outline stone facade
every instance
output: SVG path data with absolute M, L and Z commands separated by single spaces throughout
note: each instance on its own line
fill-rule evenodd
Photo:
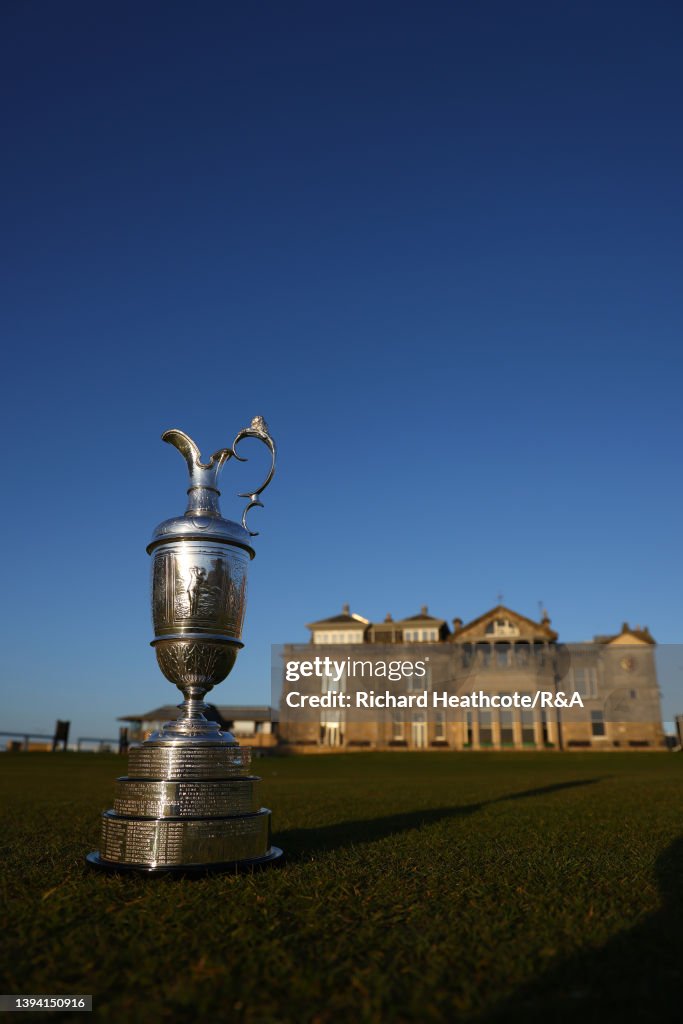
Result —
M 316 678 L 285 684 L 280 709 L 279 742 L 292 752 L 313 753 L 375 749 L 452 750 L 538 749 L 559 750 L 665 750 L 655 659 L 655 642 L 647 628 L 623 626 L 618 634 L 595 637 L 591 643 L 560 643 L 546 612 L 536 622 L 500 604 L 469 623 L 454 618 L 452 627 L 423 608 L 418 615 L 375 624 L 344 607 L 340 615 L 310 623 L 310 643 L 284 646 L 283 657 L 302 659 L 326 656 L 351 666 L 334 686 L 352 699 L 357 690 L 385 690 L 380 680 L 352 671 L 351 665 L 375 665 L 393 660 L 429 661 L 425 676 L 390 684 L 392 693 L 429 693 L 427 708 L 375 709 L 370 713 L 319 709 L 305 713 L 288 710 L 285 698 L 291 689 L 319 694 L 329 688 L 329 681 Z M 444 708 L 432 706 L 433 694 L 461 695 L 476 692 L 491 696 L 532 695 L 538 692 L 581 696 L 583 707 Z

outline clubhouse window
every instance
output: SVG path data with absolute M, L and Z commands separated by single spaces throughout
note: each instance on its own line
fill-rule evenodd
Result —
M 404 631 L 404 640 L 411 642 L 434 642 L 438 640 L 438 630 L 433 628 L 431 629 L 414 629 Z
M 587 666 L 583 667 L 575 666 L 572 670 L 574 691 L 584 698 L 593 699 L 597 698 L 598 689 L 597 668 L 594 666 Z
M 321 693 L 340 692 L 346 691 L 346 669 L 344 668 L 339 678 L 336 678 L 336 673 L 323 674 L 321 677 Z
M 522 743 L 526 745 L 531 745 L 535 744 L 534 715 L 533 708 L 522 708 L 520 713 L 522 736 Z M 531 696 L 531 694 L 524 694 L 524 696 Z
M 592 735 L 595 737 L 600 737 L 605 736 L 605 725 L 603 712 L 598 710 L 599 711 L 591 711 L 591 721 Z
M 518 666 L 525 666 L 529 664 L 530 658 L 530 646 L 528 642 L 521 642 L 515 645 L 515 659 Z
M 421 676 L 413 675 L 407 678 L 407 688 L 411 691 L 424 691 L 430 689 L 431 675 L 431 666 L 427 665 L 425 667 L 425 675 Z
M 508 619 L 496 619 L 489 623 L 485 631 L 487 635 L 492 635 L 498 637 L 514 637 L 519 636 L 520 632 L 519 628 Z
M 514 742 L 513 721 L 513 713 L 512 709 L 501 709 L 499 715 L 501 745 L 511 746 Z
M 477 644 L 477 660 L 480 666 L 485 667 L 489 667 L 491 662 L 491 645 L 487 643 Z
M 495 643 L 496 666 L 500 668 L 505 668 L 509 667 L 510 663 L 511 647 L 509 643 L 503 642 Z

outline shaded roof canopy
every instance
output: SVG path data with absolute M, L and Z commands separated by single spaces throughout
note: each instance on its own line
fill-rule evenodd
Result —
M 446 620 L 428 614 L 428 606 L 424 605 L 418 614 L 406 617 L 398 621 L 402 623 L 413 623 L 422 622 L 442 625 L 446 625 Z
M 559 633 L 552 629 L 547 611 L 543 610 L 541 620 L 537 621 L 521 614 L 506 606 L 499 604 L 465 624 L 459 617 L 454 619 L 454 634 L 450 635 L 446 620 L 430 615 L 425 604 L 418 613 L 395 621 L 390 614 L 381 622 L 373 622 L 350 611 L 349 605 L 345 604 L 339 614 L 307 624 L 307 629 L 316 630 L 334 628 L 364 631 L 368 627 L 376 631 L 386 624 L 399 629 L 412 625 L 427 624 L 438 627 L 440 632 L 445 625 L 445 631 L 441 632 L 442 640 L 459 643 L 469 639 L 480 638 L 505 640 L 505 634 L 486 627 L 494 623 L 496 619 L 507 619 L 512 626 L 518 626 L 519 634 L 512 631 L 507 635 L 523 640 L 556 641 Z M 634 644 L 656 644 L 647 626 L 632 628 L 624 622 L 620 633 L 595 636 L 593 642 L 604 644 L 619 642 L 626 644 L 631 637 Z
M 546 613 L 542 621 L 537 622 L 524 616 L 505 606 L 499 604 L 482 615 L 461 626 L 457 633 L 457 641 L 461 640 L 466 633 L 472 633 L 476 635 L 483 635 L 485 627 L 489 623 L 501 618 L 507 619 L 523 628 L 519 630 L 523 638 L 529 638 L 529 635 L 548 640 L 556 640 L 559 634 L 550 628 L 550 620 Z M 477 627 L 482 627 L 481 631 Z
M 595 641 L 599 643 L 608 644 L 612 643 L 620 639 L 626 640 L 632 637 L 635 642 L 654 645 L 656 642 L 652 636 L 647 625 L 641 628 L 639 625 L 634 628 L 629 627 L 628 623 L 624 622 L 621 630 L 619 634 L 595 636 Z
M 331 617 L 315 621 L 307 624 L 305 628 L 312 629 L 333 626 L 343 626 L 347 628 L 364 628 L 369 625 L 369 621 L 363 617 L 354 613 L 350 613 L 350 606 L 344 603 L 341 613 Z

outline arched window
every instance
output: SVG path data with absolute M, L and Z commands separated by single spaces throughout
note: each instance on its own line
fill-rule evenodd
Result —
M 492 635 L 498 637 L 515 637 L 520 635 L 520 631 L 517 625 L 507 618 L 501 618 L 490 621 L 485 631 L 487 635 Z

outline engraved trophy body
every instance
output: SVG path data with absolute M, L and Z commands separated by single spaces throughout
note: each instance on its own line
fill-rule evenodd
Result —
M 259 496 L 274 476 L 275 446 L 264 420 L 256 416 L 249 427 L 238 434 L 231 448 L 218 449 L 205 464 L 195 443 L 180 430 L 169 430 L 161 437 L 182 452 L 190 473 L 186 514 L 164 521 L 156 529 L 147 550 L 152 558 L 152 611 L 155 653 L 162 673 L 184 694 L 179 716 L 129 752 L 129 775 L 117 780 L 114 808 L 103 813 L 101 849 L 86 856 L 89 865 L 108 870 L 150 873 L 221 871 L 260 866 L 279 860 L 283 852 L 270 844 L 270 810 L 259 807 L 255 796 L 259 778 L 249 775 L 250 750 L 237 745 L 234 737 L 204 716 L 206 694 L 229 675 L 240 648 L 245 609 L 248 565 L 254 554 L 246 518 L 251 507 L 262 506 Z M 271 467 L 259 489 L 239 495 L 249 500 L 240 524 L 221 518 L 217 483 L 220 470 L 230 458 L 246 462 L 235 449 L 245 436 L 265 442 L 271 453 Z

